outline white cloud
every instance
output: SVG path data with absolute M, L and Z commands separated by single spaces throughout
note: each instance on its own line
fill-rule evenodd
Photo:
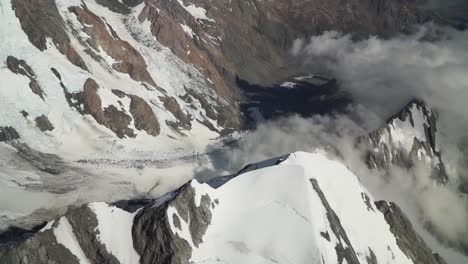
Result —
M 403 35 L 389 40 L 385 40 L 374 37 L 354 42 L 350 35 L 342 35 L 336 32 L 327 32 L 319 36 L 312 37 L 308 44 L 302 45 L 301 51 L 294 50 L 295 54 L 299 54 L 304 60 L 304 64 L 316 71 L 325 71 L 338 79 L 343 89 L 350 91 L 358 103 L 362 104 L 378 114 L 384 119 L 394 113 L 413 98 L 423 99 L 436 109 L 439 115 L 439 130 L 442 134 L 440 139 L 445 147 L 443 151 L 452 152 L 447 154 L 454 162 L 464 157 L 456 154 L 463 153 L 449 147 L 460 145 L 468 134 L 468 108 L 466 104 L 468 97 L 468 53 L 466 49 L 468 41 L 468 31 L 462 32 L 447 28 L 442 28 L 431 25 L 425 25 L 414 35 Z
M 468 41 L 468 33 L 427 25 L 419 30 L 416 34 L 399 36 L 389 40 L 385 40 L 374 37 L 358 41 L 353 40 L 352 36 L 331 31 L 307 40 L 296 40 L 291 49 L 291 54 L 302 59 L 305 67 L 317 74 L 323 73 L 336 77 L 342 88 L 350 92 L 354 97 L 358 106 L 350 110 L 349 116 L 318 116 L 308 119 L 296 117 L 285 118 L 260 125 L 257 130 L 241 139 L 237 148 L 227 153 L 218 153 L 214 159 L 215 168 L 232 172 L 247 164 L 300 150 L 309 151 L 318 147 L 327 149 L 359 175 L 376 197 L 399 203 L 417 226 L 429 222 L 433 223 L 438 232 L 451 241 L 461 240 L 468 241 L 468 214 L 466 197 L 462 197 L 456 192 L 458 171 L 463 165 L 458 163 L 465 149 L 456 147 L 468 133 L 468 108 L 465 104 L 468 100 L 468 53 L 465 48 Z M 411 171 L 395 168 L 385 175 L 368 169 L 362 159 L 362 152 L 355 146 L 355 138 L 374 129 L 385 119 L 398 111 L 413 98 L 422 98 L 436 109 L 439 115 L 439 130 L 442 142 L 443 156 L 452 175 L 452 182 L 447 186 L 438 186 L 427 180 L 429 173 L 424 166 L 417 166 Z M 460 255 L 444 248 L 434 242 L 431 246 L 436 246 L 454 263 L 465 263 L 458 260 Z M 213 171 L 214 176 L 223 171 Z M 207 175 L 208 171 L 203 170 L 202 174 Z

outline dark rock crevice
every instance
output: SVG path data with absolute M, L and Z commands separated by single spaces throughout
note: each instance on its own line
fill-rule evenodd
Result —
M 37 77 L 35 73 L 29 65 L 24 60 L 20 60 L 12 56 L 8 56 L 6 62 L 8 70 L 9 68 L 13 73 L 18 74 L 25 76 L 30 79 L 29 86 L 30 88 L 33 93 L 37 94 L 40 98 L 44 100 L 44 93 L 37 80 Z
M 323 205 L 327 211 L 326 215 L 333 233 L 338 240 L 338 242 L 335 247 L 338 259 L 338 263 L 342 264 L 345 259 L 347 264 L 360 264 L 355 251 L 350 241 L 349 240 L 345 230 L 341 224 L 341 222 L 339 218 L 331 207 L 326 198 L 319 185 L 317 180 L 313 179 L 309 179 L 313 187 L 313 188 L 318 195 L 321 200 Z
M 211 214 L 210 207 L 211 201 L 208 196 L 203 196 L 199 208 L 195 204 L 195 194 L 193 189 L 188 182 L 178 190 L 173 193 L 170 198 L 162 204 L 157 206 L 150 205 L 140 211 L 135 218 L 134 224 L 132 232 L 136 251 L 142 256 L 141 263 L 146 264 L 171 263 L 176 264 L 188 263 L 191 256 L 192 249 L 189 243 L 185 240 L 179 237 L 171 228 L 171 220 L 175 228 L 180 227 L 180 220 L 189 224 L 189 231 L 193 240 L 192 242 L 196 247 L 203 241 L 202 238 L 211 220 Z M 168 207 L 174 207 L 180 216 L 172 215 L 168 215 Z
M 12 127 L 8 126 L 4 127 L 0 127 L 0 142 L 5 142 L 14 140 L 20 138 L 20 136 L 16 130 Z
M 397 240 L 398 245 L 404 254 L 410 258 L 415 264 L 445 264 L 445 261 L 439 256 L 435 256 L 432 251 L 414 229 L 410 221 L 396 204 L 383 201 L 379 201 L 374 204 L 381 211 L 390 227 L 390 231 L 393 233 Z

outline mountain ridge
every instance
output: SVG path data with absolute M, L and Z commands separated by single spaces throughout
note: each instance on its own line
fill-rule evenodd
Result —
M 353 190 L 346 197 L 332 189 L 337 188 L 334 177 L 338 177 L 352 185 L 360 186 L 358 178 L 337 162 L 330 160 L 320 153 L 310 153 L 296 152 L 286 157 L 280 157 L 273 163 L 254 165 L 255 169 L 242 173 L 214 189 L 208 184 L 201 184 L 193 181 L 153 201 L 144 201 L 143 205 L 127 207 L 102 203 L 94 203 L 69 211 L 66 216 L 50 222 L 35 235 L 21 242 L 0 245 L 0 259 L 9 263 L 28 263 L 36 259 L 40 263 L 47 255 L 47 261 L 64 259 L 71 263 L 185 263 L 223 262 L 236 256 L 247 261 L 254 261 L 257 257 L 248 252 L 255 249 L 241 249 L 252 247 L 257 243 L 252 240 L 238 241 L 246 245 L 232 248 L 229 240 L 235 234 L 223 233 L 222 241 L 218 241 L 212 232 L 226 232 L 219 224 L 229 225 L 219 218 L 228 210 L 234 210 L 233 215 L 237 210 L 233 205 L 248 206 L 238 202 L 232 203 L 228 195 L 232 191 L 236 192 L 248 182 L 250 186 L 273 188 L 297 183 L 296 191 L 310 189 L 304 193 L 313 196 L 292 196 L 291 190 L 275 198 L 276 193 L 254 191 L 245 193 L 248 197 L 265 197 L 265 201 L 250 201 L 262 207 L 252 207 L 265 211 L 267 218 L 270 210 L 276 210 L 281 221 L 296 221 L 302 228 L 311 225 L 313 232 L 303 230 L 307 234 L 304 239 L 316 232 L 312 250 L 320 254 L 305 255 L 329 264 L 341 259 L 351 263 L 385 263 L 385 258 L 402 263 L 445 263 L 438 256 L 433 254 L 415 232 L 404 215 L 395 204 L 390 204 L 383 201 L 373 204 L 372 197 L 366 190 L 360 191 L 348 185 Z M 350 213 L 355 209 L 344 210 L 334 198 L 342 201 L 357 200 L 363 205 L 354 208 L 366 216 L 361 217 L 363 222 L 357 221 L 355 213 Z M 356 225 L 376 225 L 372 232 L 382 232 L 378 241 L 362 234 L 362 229 L 354 229 Z M 322 226 L 320 218 L 312 213 L 310 217 L 302 215 L 308 206 L 312 206 L 314 212 L 319 213 L 321 206 L 330 227 Z M 287 262 L 287 257 L 277 255 L 274 250 L 268 258 L 279 263 Z M 294 177 L 291 172 L 302 172 L 306 178 Z M 382 236 L 398 236 L 388 240 L 382 240 Z M 301 206 L 301 199 L 312 199 Z M 295 239 L 282 232 L 284 239 Z M 295 212 L 290 216 L 283 215 L 291 211 Z M 225 203 L 229 204 L 228 208 L 222 209 Z M 250 211 L 240 208 L 242 213 Z M 294 209 L 296 205 L 304 209 Z M 409 245 L 402 241 L 412 241 Z M 391 243 L 386 246 L 379 243 Z M 384 226 L 391 227 L 385 231 Z M 351 203 L 353 208 L 358 204 Z M 112 219 L 114 224 L 107 223 Z M 263 236 L 261 232 L 256 234 Z

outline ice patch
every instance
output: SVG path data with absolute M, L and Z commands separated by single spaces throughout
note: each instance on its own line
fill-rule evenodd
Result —
M 40 230 L 38 231 L 40 232 L 44 232 L 51 229 L 53 225 L 55 222 L 55 220 L 51 221 L 50 221 Z
M 185 5 L 182 0 L 177 0 L 182 7 L 188 12 L 196 19 L 205 20 L 212 22 L 215 22 L 215 20 L 211 19 L 206 16 L 207 11 L 204 8 L 198 7 L 193 4 L 186 6 Z
M 185 33 L 191 37 L 193 37 L 195 35 L 192 29 L 188 26 L 184 24 L 180 24 Z

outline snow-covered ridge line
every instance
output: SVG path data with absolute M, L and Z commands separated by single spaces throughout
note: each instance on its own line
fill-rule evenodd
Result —
M 46 257 L 50 260 L 68 259 L 68 263 L 100 263 L 114 260 L 118 263 L 163 263 L 169 259 L 175 259 L 182 263 L 253 263 L 264 262 L 287 263 L 338 263 L 340 259 L 350 263 L 368 263 L 369 258 L 378 261 L 372 263 L 424 263 L 439 264 L 422 240 L 416 245 L 403 245 L 398 242 L 410 235 L 418 237 L 410 227 L 403 232 L 397 226 L 410 226 L 409 222 L 400 223 L 401 215 L 390 217 L 396 210 L 387 210 L 388 203 L 375 203 L 371 194 L 360 184 L 359 179 L 342 164 L 328 158 L 321 152 L 310 153 L 298 152 L 280 158 L 253 165 L 229 180 L 217 185 L 204 184 L 193 181 L 155 201 L 137 201 L 110 205 L 103 203 L 94 203 L 68 212 L 66 216 L 48 225 L 32 237 L 24 241 L 7 245 L 0 245 L 0 261 L 14 264 L 17 256 L 41 259 Z M 35 243 L 41 244 L 40 250 L 30 246 Z
M 383 169 L 393 164 L 398 166 L 407 167 L 412 167 L 414 162 L 423 162 L 432 172 L 430 176 L 440 183 L 446 183 L 448 178 L 442 158 L 440 147 L 438 140 L 437 119 L 436 113 L 424 102 L 420 100 L 413 100 L 397 114 L 391 117 L 383 127 L 371 133 L 368 137 L 364 137 L 360 139 L 368 142 L 370 149 L 368 159 L 368 163 L 371 168 L 376 168 Z

